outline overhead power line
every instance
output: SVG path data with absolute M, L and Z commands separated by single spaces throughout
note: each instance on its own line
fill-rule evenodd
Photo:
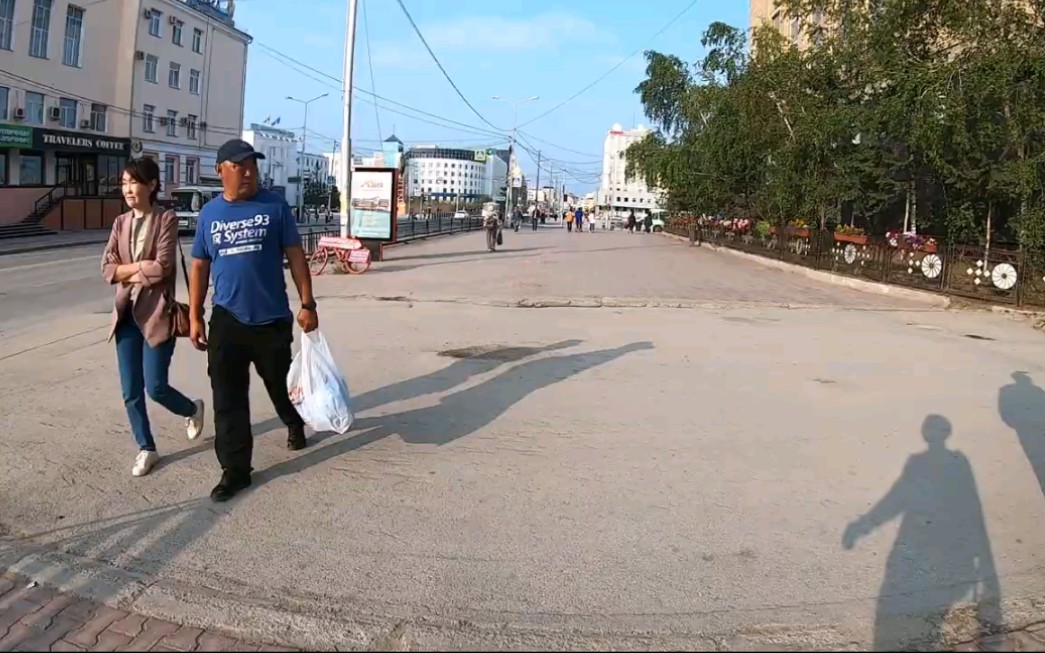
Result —
M 649 43 L 672 26 L 693 7 L 701 0 L 692 0 L 680 12 L 659 30 L 646 40 L 641 47 L 636 50 L 612 67 L 589 84 L 561 102 L 542 113 L 518 126 L 520 128 L 533 123 L 556 111 L 586 92 L 618 69 L 635 56 L 644 51 Z
M 254 45 L 260 47 L 263 52 L 272 58 L 321 84 L 342 93 L 342 80 L 336 77 L 293 58 L 263 43 L 255 41 Z M 488 136 L 503 137 L 505 133 L 465 123 L 431 113 L 391 99 L 354 85 L 352 91 L 370 96 L 377 100 L 394 105 L 425 116 L 459 126 L 464 129 L 432 123 L 436 125 L 459 131 L 473 132 Z M 430 122 L 423 119 L 382 106 L 385 110 L 418 120 L 422 122 Z M 309 71 L 330 81 L 326 81 L 304 71 Z M 359 98 L 372 103 L 372 101 Z M 335 86 L 329 82 L 334 82 Z
M 445 69 L 431 48 L 402 0 L 396 0 L 416 34 L 443 75 L 460 98 L 472 112 L 484 122 L 492 128 L 501 132 L 505 131 L 492 123 L 483 116 L 470 102 L 461 91 Z
M 371 46 L 366 7 L 365 0 L 360 0 L 361 11 L 364 25 L 365 40 L 367 52 L 367 58 L 370 76 L 371 86 L 371 91 L 376 93 L 376 85 L 371 50 Z M 381 127 L 380 114 L 378 107 L 375 102 L 374 108 L 375 118 L 379 138 L 383 135 L 383 131 Z

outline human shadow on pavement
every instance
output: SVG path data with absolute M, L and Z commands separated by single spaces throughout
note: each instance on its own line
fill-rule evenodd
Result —
M 457 359 L 448 366 L 427 374 L 387 385 L 352 397 L 353 412 L 357 415 L 368 410 L 395 402 L 449 390 L 475 376 L 487 373 L 509 362 L 513 362 L 539 354 L 561 350 L 582 344 L 582 340 L 564 340 L 543 346 L 529 347 L 522 346 L 510 347 L 476 348 L 447 351 L 440 354 Z M 284 426 L 278 417 L 273 417 L 252 427 L 255 437 Z
M 390 263 L 409 260 L 427 260 L 466 257 L 484 253 L 486 250 L 471 250 L 467 251 L 461 251 L 438 253 L 408 255 L 406 256 L 396 256 L 394 252 L 393 254 L 384 260 Z M 526 252 L 541 251 L 549 247 L 526 247 L 524 248 L 506 248 L 505 251 L 513 252 Z
M 902 520 L 888 559 L 876 606 L 873 651 L 883 651 L 937 649 L 952 642 L 943 641 L 949 626 L 974 619 L 975 635 L 997 631 L 1003 624 L 1000 588 L 977 487 L 969 461 L 962 452 L 946 448 L 945 441 L 953 433 L 950 421 L 940 415 L 928 415 L 924 421 L 921 432 L 929 448 L 909 457 L 900 476 L 886 494 L 865 514 L 848 525 L 842 537 L 843 548 L 852 549 L 860 538 L 898 517 Z
M 1036 385 L 1027 372 L 1017 371 L 1011 374 L 1014 382 L 1000 388 L 998 398 L 998 408 L 1001 419 L 1016 432 L 1020 444 L 1036 476 L 1041 491 L 1045 496 L 1045 390 Z
M 387 266 L 383 264 L 379 267 L 373 268 L 372 272 L 377 272 L 382 274 L 407 271 L 417 269 L 428 269 L 439 266 L 486 262 L 490 253 L 486 251 L 480 252 L 471 252 L 474 258 L 464 258 L 435 262 L 425 262 L 407 263 L 399 265 L 392 262 Z M 535 253 L 528 254 L 516 253 L 522 250 L 503 250 L 497 252 L 499 259 L 512 259 L 533 258 L 540 255 Z
M 541 358 L 514 366 L 483 382 L 443 397 L 437 405 L 393 414 L 356 420 L 352 428 L 356 435 L 326 446 L 313 449 L 298 457 L 254 473 L 252 490 L 271 480 L 287 474 L 296 473 L 394 434 L 407 443 L 444 445 L 471 434 L 491 423 L 512 406 L 537 390 L 550 386 L 582 372 L 606 364 L 631 352 L 654 349 L 652 342 L 644 341 L 610 349 Z

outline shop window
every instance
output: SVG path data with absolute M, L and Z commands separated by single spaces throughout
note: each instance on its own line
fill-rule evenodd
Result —
M 20 185 L 43 185 L 44 181 L 43 166 L 43 155 L 38 153 L 23 151 L 20 157 L 20 164 L 19 168 L 20 180 Z

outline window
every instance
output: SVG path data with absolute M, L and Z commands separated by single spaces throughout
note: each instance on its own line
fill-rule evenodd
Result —
M 173 62 L 171 62 L 169 66 L 169 74 L 168 81 L 169 87 L 177 89 L 180 88 L 180 64 Z
M 150 10 L 149 25 L 149 34 L 155 37 L 161 37 L 162 19 L 163 13 L 154 9 Z
M 172 29 L 172 43 L 179 46 L 183 46 L 183 27 L 184 23 L 179 20 L 173 24 Z
M 84 14 L 84 9 L 70 4 L 67 8 L 63 54 L 63 64 L 68 66 L 81 67 L 81 56 Z
M 177 137 L 177 121 L 178 111 L 168 110 L 167 113 L 167 135 L 171 137 Z
M 34 154 L 23 151 L 20 157 L 20 185 L 43 185 L 43 156 L 39 154 Z
M 12 40 L 14 24 L 14 4 L 15 0 L 0 0 L 0 49 L 12 50 Z
M 197 131 L 197 116 L 190 114 L 187 117 L 187 138 L 194 140 L 197 136 L 196 129 Z
M 143 131 L 151 133 L 155 131 L 154 122 L 155 106 L 147 104 L 143 106 Z
M 172 186 L 176 187 L 178 184 L 177 178 L 178 166 L 178 156 L 166 155 L 164 161 L 164 188 L 166 189 Z
M 25 123 L 33 125 L 44 125 L 44 95 L 40 93 L 26 91 L 25 94 L 25 108 L 26 114 Z
M 185 179 L 185 184 L 194 184 L 198 183 L 199 159 L 195 158 L 186 158 Z
M 31 20 L 29 54 L 34 57 L 43 58 L 47 57 L 49 34 L 49 26 L 51 18 L 51 7 L 53 0 L 34 0 Z
M 192 48 L 193 52 L 197 53 L 202 54 L 203 50 L 203 31 L 195 27 L 193 31 L 192 44 Z
M 201 71 L 193 69 L 190 70 L 189 89 L 190 94 L 200 95 L 200 81 Z
M 107 108 L 105 105 L 96 103 L 91 103 L 90 124 L 90 129 L 103 133 L 107 131 Z
M 157 83 L 158 79 L 158 57 L 150 54 L 146 55 L 145 64 L 145 80 L 152 83 Z
M 7 119 L 8 115 L 9 87 L 0 86 L 0 120 Z
M 59 125 L 64 128 L 71 129 L 76 129 L 77 123 L 76 124 L 78 109 L 77 100 L 68 98 L 60 98 L 59 105 Z

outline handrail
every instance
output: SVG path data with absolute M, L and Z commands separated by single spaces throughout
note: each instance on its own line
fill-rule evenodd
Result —
M 56 185 L 49 190 L 46 194 L 37 199 L 34 204 L 33 213 L 38 215 L 42 210 L 45 211 L 54 206 L 58 200 L 65 196 L 67 190 L 71 187 L 63 185 Z M 55 195 L 58 191 L 62 191 L 60 195 Z

